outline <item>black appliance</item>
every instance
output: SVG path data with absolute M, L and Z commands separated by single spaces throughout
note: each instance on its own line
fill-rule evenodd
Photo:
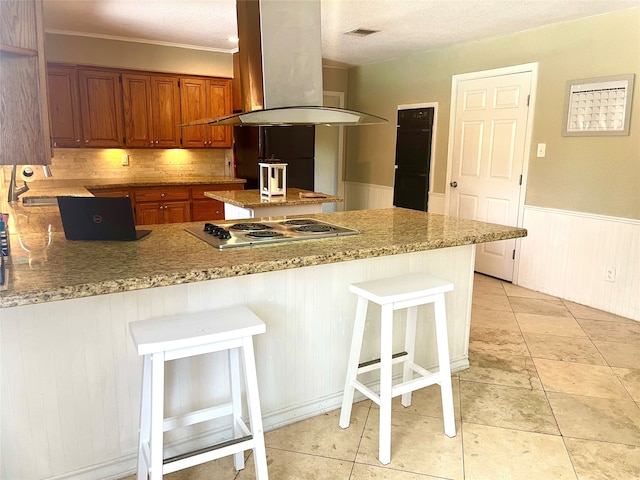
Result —
M 258 163 L 271 160 L 287 163 L 287 187 L 294 187 L 314 191 L 314 156 L 315 126 L 286 126 L 234 127 L 236 176 L 247 180 L 245 189 L 259 189 L 259 170 Z
M 434 107 L 424 108 L 400 110 L 398 114 L 395 168 L 394 198 L 393 202 L 395 206 L 408 208 L 427 212 L 428 202 L 429 178 L 430 170 L 434 112 Z

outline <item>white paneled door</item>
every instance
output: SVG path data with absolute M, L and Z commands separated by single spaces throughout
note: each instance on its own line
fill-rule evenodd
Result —
M 531 72 L 527 72 L 459 81 L 457 87 L 450 187 L 449 215 L 517 227 L 520 196 L 524 191 L 521 184 L 524 163 L 528 112 L 528 102 L 531 86 Z M 479 244 L 476 254 L 476 271 L 509 281 L 513 279 L 515 251 L 515 240 Z

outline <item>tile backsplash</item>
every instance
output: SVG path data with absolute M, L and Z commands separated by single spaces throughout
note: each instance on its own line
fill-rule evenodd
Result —
M 142 178 L 211 176 L 232 176 L 232 149 L 120 149 L 56 148 L 50 167 L 54 179 L 76 179 L 109 178 L 119 179 Z M 10 166 L 3 166 L 0 175 L 0 180 L 8 181 L 10 177 Z M 41 167 L 34 167 L 34 180 L 42 180 L 44 176 Z M 129 166 L 123 166 L 123 157 L 128 156 Z

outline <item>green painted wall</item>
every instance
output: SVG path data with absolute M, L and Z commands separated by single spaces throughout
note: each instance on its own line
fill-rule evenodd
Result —
M 553 25 L 511 35 L 408 56 L 390 61 L 349 69 L 349 107 L 389 118 L 389 125 L 347 129 L 347 153 L 346 180 L 392 186 L 395 149 L 395 121 L 398 104 L 439 102 L 439 112 L 434 175 L 434 191 L 443 193 L 445 189 L 452 75 L 535 62 L 539 63 L 538 86 L 526 198 L 529 205 L 629 218 L 640 219 L 640 53 L 640 8 Z M 636 85 L 631 114 L 631 132 L 629 136 L 561 137 L 566 84 L 568 80 L 623 74 L 636 73 Z M 536 143 L 547 143 L 546 158 L 535 158 Z

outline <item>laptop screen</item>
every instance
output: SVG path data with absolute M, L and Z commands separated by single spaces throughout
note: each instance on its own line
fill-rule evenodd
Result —
M 65 235 L 68 240 L 118 240 L 123 241 L 136 240 L 149 233 L 151 230 L 142 230 L 136 231 L 132 207 L 130 199 L 126 197 L 83 197 L 61 196 L 57 198 Z

